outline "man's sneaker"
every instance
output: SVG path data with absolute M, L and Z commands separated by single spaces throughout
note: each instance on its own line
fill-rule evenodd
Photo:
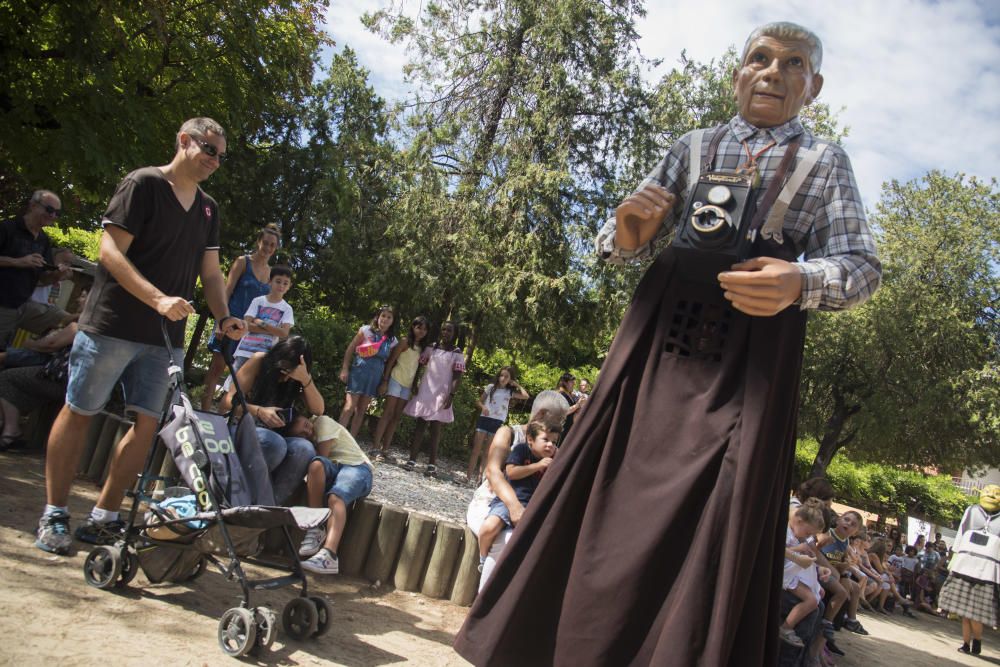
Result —
M 327 533 L 323 527 L 308 528 L 298 553 L 301 558 L 308 558 L 316 554 L 322 547 Z
M 861 635 L 869 635 L 869 632 L 864 629 L 860 622 L 855 619 L 849 619 L 844 622 L 843 627 L 854 633 Z
M 82 525 L 78 526 L 74 534 L 75 538 L 80 541 L 96 545 L 109 545 L 113 544 L 123 537 L 125 526 L 124 521 L 116 520 L 104 523 L 99 523 L 93 520 L 93 518 L 88 518 Z
M 781 626 L 779 629 L 779 635 L 781 640 L 794 647 L 803 648 L 804 644 L 799 636 L 795 633 L 794 629 Z
M 301 567 L 310 572 L 321 574 L 339 574 L 339 564 L 338 557 L 325 548 L 322 548 L 319 552 L 301 563 Z
M 48 552 L 64 555 L 68 553 L 72 544 L 72 538 L 69 531 L 69 514 L 61 509 L 39 519 L 39 525 L 35 545 L 39 548 Z

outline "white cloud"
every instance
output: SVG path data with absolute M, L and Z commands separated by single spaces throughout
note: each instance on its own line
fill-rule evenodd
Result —
M 884 180 L 910 180 L 933 168 L 986 177 L 1000 176 L 997 159 L 1000 154 L 1000 45 L 1000 6 L 987 0 L 955 0 L 947 3 L 911 0 L 842 0 L 836 4 L 797 0 L 783 3 L 763 2 L 650 0 L 647 4 L 647 17 L 637 24 L 643 55 L 665 61 L 652 76 L 657 78 L 676 65 L 682 50 L 702 62 L 719 57 L 730 44 L 740 49 L 747 33 L 756 25 L 773 20 L 793 20 L 813 29 L 824 40 L 824 88 L 821 97 L 834 109 L 845 107 L 840 122 L 852 129 L 846 142 L 864 197 L 871 207 L 878 198 Z M 388 100 L 401 100 L 411 92 L 401 73 L 407 57 L 402 47 L 391 45 L 365 30 L 357 17 L 388 4 L 372 0 L 348 0 L 335 3 L 328 13 L 328 26 L 339 47 L 349 44 L 372 74 L 372 85 Z M 392 3 L 412 15 L 419 10 L 420 0 Z

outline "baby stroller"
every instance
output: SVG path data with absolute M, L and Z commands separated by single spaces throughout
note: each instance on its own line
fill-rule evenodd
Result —
M 124 532 L 114 544 L 98 546 L 85 558 L 84 575 L 88 584 L 106 590 L 128 586 L 140 567 L 150 582 L 186 582 L 198 578 L 210 563 L 228 580 L 238 580 L 243 595 L 241 605 L 224 611 L 218 625 L 218 643 L 225 653 L 236 658 L 268 649 L 276 637 L 276 614 L 266 606 L 251 606 L 251 591 L 270 590 L 300 583 L 302 592 L 286 604 L 281 615 L 285 633 L 295 639 L 320 636 L 330 628 L 331 606 L 323 597 L 310 596 L 297 553 L 305 530 L 325 523 L 330 510 L 276 507 L 267 470 L 244 396 L 233 373 L 231 352 L 224 353 L 243 413 L 232 438 L 227 416 L 194 410 L 184 390 L 182 368 L 175 362 L 164 320 L 162 329 L 169 357 L 170 386 L 158 430 L 158 438 L 149 451 L 136 488 L 126 494 L 132 501 Z M 154 496 L 155 484 L 174 485 L 179 481 L 159 475 L 153 464 L 162 450 L 172 458 L 182 478 L 183 486 L 173 486 Z M 283 576 L 254 580 L 248 578 L 241 564 L 245 562 L 285 571 Z

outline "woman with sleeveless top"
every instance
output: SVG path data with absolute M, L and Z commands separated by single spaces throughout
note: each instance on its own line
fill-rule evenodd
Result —
M 384 462 L 395 432 L 401 419 L 404 407 L 412 395 L 421 354 L 427 342 L 427 336 L 429 329 L 429 320 L 423 316 L 418 316 L 412 321 L 408 335 L 393 349 L 385 366 L 378 393 L 386 397 L 385 407 L 377 426 L 374 438 L 374 446 L 377 451 L 375 458 L 375 462 Z
M 258 232 L 254 254 L 241 256 L 233 262 L 228 275 L 226 287 L 229 311 L 233 316 L 242 318 L 247 309 L 254 298 L 268 294 L 270 290 L 269 284 L 270 272 L 269 262 L 279 246 L 280 237 L 278 227 L 272 223 L 267 225 Z M 225 368 L 221 344 L 214 331 L 207 346 L 212 352 L 212 359 L 205 377 L 201 408 L 206 411 L 211 409 L 218 382 Z

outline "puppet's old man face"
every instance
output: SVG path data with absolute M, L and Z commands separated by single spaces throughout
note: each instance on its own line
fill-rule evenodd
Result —
M 797 116 L 801 108 L 812 101 L 818 94 L 824 81 L 821 75 L 812 71 L 809 58 L 810 50 L 805 42 L 797 40 L 784 40 L 769 36 L 761 36 L 750 44 L 743 62 L 733 75 L 735 93 L 740 113 L 746 121 L 757 127 L 775 127 Z

